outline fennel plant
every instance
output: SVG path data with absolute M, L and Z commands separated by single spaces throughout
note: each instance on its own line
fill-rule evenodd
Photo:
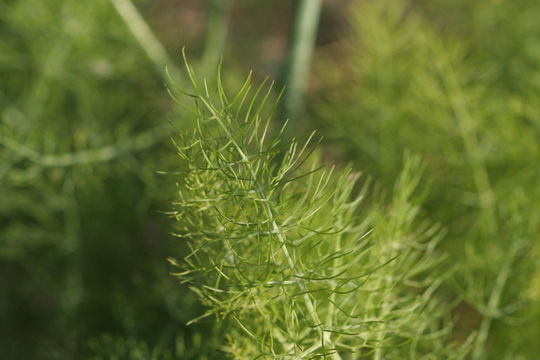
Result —
M 226 342 L 223 349 L 235 359 L 361 359 L 419 359 L 464 358 L 467 349 L 454 347 L 449 339 L 448 306 L 437 297 L 437 289 L 444 277 L 433 269 L 443 259 L 435 248 L 441 237 L 440 228 L 430 222 L 421 214 L 418 190 L 422 170 L 418 157 L 408 156 L 390 199 L 386 201 L 354 172 L 325 165 L 313 142 L 314 134 L 285 142 L 283 135 L 284 127 L 274 132 L 271 121 L 274 103 L 270 104 L 272 85 L 263 84 L 254 88 L 249 76 L 239 91 L 232 96 L 226 93 L 218 75 L 216 91 L 211 91 L 206 80 L 199 82 L 190 66 L 185 65 L 194 89 L 185 95 L 196 105 L 192 109 L 195 119 L 192 132 L 183 135 L 176 145 L 183 165 L 178 176 L 178 199 L 172 214 L 178 223 L 176 235 L 188 242 L 191 252 L 181 260 L 169 260 L 181 269 L 176 275 L 195 291 L 208 310 L 194 321 L 213 315 L 225 324 Z
M 537 356 L 540 331 L 538 285 L 539 213 L 538 201 L 539 123 L 534 109 L 539 103 L 540 86 L 530 77 L 538 73 L 539 55 L 533 34 L 540 35 L 540 25 L 529 15 L 540 8 L 528 1 L 471 2 L 456 0 L 437 3 L 402 1 L 368 1 L 354 5 L 351 12 L 352 36 L 343 44 L 349 66 L 339 67 L 330 63 L 318 64 L 334 71 L 336 84 L 348 91 L 329 94 L 328 101 L 315 106 L 323 127 L 328 130 L 344 157 L 362 162 L 368 170 L 389 185 L 397 174 L 404 151 L 411 150 L 423 156 L 433 184 L 432 194 L 425 205 L 433 219 L 444 224 L 449 233 L 442 244 L 456 264 L 456 272 L 447 293 L 456 292 L 462 299 L 457 312 L 459 333 L 474 336 L 472 359 L 519 359 Z

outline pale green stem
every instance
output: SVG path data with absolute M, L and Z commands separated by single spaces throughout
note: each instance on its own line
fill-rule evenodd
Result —
M 209 17 L 206 32 L 206 36 L 205 45 L 202 57 L 202 65 L 203 69 L 206 74 L 211 74 L 216 71 L 220 57 L 224 50 L 228 32 L 228 26 L 230 2 L 229 0 L 208 0 L 209 8 Z M 208 79 L 210 76 L 206 75 Z
M 480 206 L 483 212 L 486 212 L 487 218 L 488 232 L 493 235 L 497 230 L 497 222 L 495 210 L 495 196 L 483 158 L 479 150 L 479 145 L 477 140 L 474 126 L 474 122 L 472 118 L 458 80 L 451 65 L 443 58 L 443 66 L 441 70 L 441 74 L 446 83 L 449 98 L 463 142 L 467 156 L 473 172 L 473 178 L 478 193 Z
M 293 27 L 292 42 L 287 66 L 286 81 L 286 85 L 287 89 L 284 100 L 285 112 L 287 117 L 293 117 L 301 111 L 303 106 L 303 99 L 316 40 L 318 26 L 322 4 L 322 0 L 299 0 L 298 7 Z
M 476 136 L 472 118 L 469 111 L 458 81 L 452 67 L 446 62 L 440 72 L 447 81 L 449 96 L 461 135 L 463 143 L 473 171 L 473 177 L 477 190 L 482 211 L 486 213 L 488 222 L 487 225 L 487 230 L 489 234 L 496 234 L 498 229 L 495 205 L 496 199 L 483 158 L 479 151 L 479 147 Z M 472 358 L 475 360 L 480 360 L 485 358 L 485 345 L 496 313 L 503 293 L 510 275 L 512 262 L 515 255 L 514 250 L 498 274 L 490 295 L 487 306 L 487 311 L 483 316 L 478 335 L 476 339 Z
M 330 300 L 328 307 L 328 311 L 326 325 L 327 329 L 333 329 L 334 325 L 335 306 L 336 298 L 336 292 L 332 292 L 330 296 Z M 334 279 L 340 270 L 342 263 L 342 257 L 340 256 L 333 260 L 332 274 L 331 278 Z M 335 243 L 335 252 L 338 253 L 341 251 L 342 243 L 342 237 L 343 236 L 339 235 Z M 325 342 L 332 343 L 330 337 L 330 333 L 326 332 L 325 335 Z M 341 359 L 336 348 L 336 353 L 331 355 L 334 360 Z M 336 286 L 336 281 L 332 280 L 333 286 Z M 341 222 L 337 226 L 339 229 Z
M 159 73 L 168 81 L 168 77 L 164 74 L 167 67 L 174 80 L 179 78 L 180 71 L 170 57 L 161 42 L 154 34 L 149 26 L 137 9 L 130 0 L 111 0 L 111 2 L 133 35 L 154 65 Z
M 62 154 L 42 154 L 17 142 L 16 140 L 5 136 L 0 136 L 0 144 L 20 156 L 26 158 L 40 166 L 45 167 L 65 167 L 90 163 L 110 161 L 120 156 L 146 149 L 161 141 L 172 133 L 173 127 L 168 124 L 157 127 L 141 134 L 132 137 L 124 141 L 98 148 Z
M 475 343 L 472 359 L 475 360 L 482 360 L 486 358 L 486 343 L 492 323 L 498 311 L 501 298 L 509 278 L 511 272 L 511 268 L 515 255 L 516 255 L 514 250 L 509 256 L 507 261 L 498 274 L 497 278 L 490 295 L 487 306 L 487 310 L 483 317 Z
M 384 350 L 383 352 L 384 347 L 382 345 L 386 336 L 386 330 L 385 328 L 386 326 L 384 322 L 382 326 L 383 328 L 378 333 L 376 339 L 376 343 L 375 345 L 376 347 L 374 355 L 374 360 L 383 360 L 384 358 Z M 379 315 L 381 319 L 384 319 L 385 317 L 388 313 L 388 307 L 386 302 L 385 301 L 382 305 L 381 311 Z M 380 282 L 378 288 L 382 285 Z

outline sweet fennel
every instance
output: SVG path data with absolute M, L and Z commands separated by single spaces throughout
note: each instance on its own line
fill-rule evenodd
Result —
M 462 358 L 465 353 L 449 345 L 448 336 L 451 328 L 446 320 L 448 309 L 434 294 L 442 279 L 433 269 L 442 257 L 434 250 L 441 235 L 438 227 L 421 218 L 417 190 L 421 174 L 421 164 L 416 156 L 408 156 L 390 201 L 385 201 L 352 171 L 325 166 L 314 143 L 314 133 L 303 139 L 283 140 L 284 126 L 274 133 L 271 122 L 275 102 L 271 102 L 273 87 L 265 81 L 255 89 L 250 75 L 232 98 L 226 93 L 218 71 L 217 91 L 211 92 L 207 81 L 198 82 L 190 65 L 185 65 L 194 89 L 186 94 L 194 103 L 195 124 L 192 133 L 182 135 L 176 146 L 183 165 L 178 177 L 178 196 L 173 214 L 178 224 L 176 236 L 187 240 L 191 251 L 182 261 L 170 258 L 170 262 L 182 269 L 176 274 L 194 290 L 209 309 L 193 322 L 213 314 L 227 325 L 225 351 L 237 359 L 345 359 Z

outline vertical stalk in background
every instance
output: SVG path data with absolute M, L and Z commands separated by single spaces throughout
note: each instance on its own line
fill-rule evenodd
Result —
M 212 78 L 212 74 L 216 71 L 219 60 L 224 50 L 228 32 L 230 3 L 230 0 L 207 0 L 208 8 L 208 22 L 206 30 L 206 36 L 204 50 L 202 57 L 202 68 L 207 78 Z
M 284 105 L 283 112 L 286 117 L 293 117 L 302 111 L 304 94 L 312 56 L 315 44 L 318 26 L 322 4 L 322 0 L 300 0 L 298 3 L 292 33 L 292 40 L 290 47 L 289 59 L 286 65 L 285 84 L 287 88 L 284 95 Z
M 480 214 L 482 218 L 481 229 L 485 238 L 496 236 L 499 232 L 499 223 L 497 215 L 497 201 L 485 162 L 476 135 L 477 129 L 459 80 L 449 59 L 442 57 L 438 65 L 444 84 L 447 89 L 448 101 L 454 114 L 462 141 L 466 156 L 469 162 L 480 206 Z M 496 314 L 500 312 L 500 302 L 509 280 L 512 270 L 512 264 L 517 256 L 517 247 L 512 245 L 510 249 L 505 251 L 508 255 L 505 262 L 494 267 L 499 271 L 489 294 L 485 307 L 485 311 L 481 311 L 482 319 L 477 337 L 476 337 L 472 354 L 472 360 L 482 360 L 486 358 L 486 346 L 493 322 L 497 318 Z M 434 53 L 443 54 L 449 53 L 444 49 L 439 49 Z
M 111 2 L 120 16 L 142 48 L 155 66 L 157 71 L 162 75 L 165 80 L 169 83 L 169 77 L 165 75 L 165 69 L 167 68 L 173 79 L 180 81 L 180 72 L 178 68 L 171 59 L 161 42 L 155 35 L 142 16 L 130 0 L 111 0 Z

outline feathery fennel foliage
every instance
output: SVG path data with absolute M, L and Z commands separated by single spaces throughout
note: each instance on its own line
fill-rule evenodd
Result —
M 189 284 L 209 310 L 199 318 L 214 315 L 227 324 L 227 343 L 224 348 L 233 357 L 239 359 L 271 358 L 384 359 L 420 358 L 425 359 L 460 358 L 465 354 L 449 347 L 448 335 L 451 328 L 446 320 L 448 308 L 436 300 L 435 292 L 442 278 L 432 270 L 441 259 L 434 249 L 441 236 L 440 229 L 421 218 L 417 192 L 421 169 L 417 156 L 409 156 L 389 202 L 364 200 L 370 193 L 366 182 L 358 188 L 358 174 L 324 166 L 313 145 L 313 133 L 302 140 L 283 141 L 283 127 L 273 136 L 269 100 L 272 87 L 264 82 L 254 90 L 250 76 L 232 98 L 224 90 L 218 75 L 217 91 L 211 92 L 206 81 L 199 83 L 188 64 L 187 71 L 192 81 L 196 120 L 193 132 L 182 137 L 177 147 L 184 166 L 178 182 L 178 197 L 173 215 L 178 221 L 177 236 L 188 240 L 192 252 L 181 261 L 170 259 L 173 264 L 183 269 L 176 275 Z
M 166 237 L 168 226 L 156 210 L 166 208 L 175 184 L 156 176 L 155 169 L 167 169 L 176 159 L 166 139 L 176 130 L 165 119 L 171 111 L 164 100 L 163 81 L 131 35 L 110 0 L 81 1 L 75 0 L 9 0 L 0 2 L 0 288 L 0 359 L 41 359 L 132 358 L 124 349 L 132 346 L 135 353 L 141 343 L 160 359 L 180 348 L 177 341 L 186 345 L 176 358 L 204 360 L 209 341 L 206 335 L 204 347 L 194 340 L 199 330 L 178 327 L 197 314 L 195 296 L 186 295 L 168 275 L 163 259 L 176 245 Z M 202 324 L 204 334 L 212 333 L 210 326 Z
M 540 32 L 539 22 L 530 15 L 540 10 L 537 2 L 521 1 L 476 2 L 453 0 L 434 3 L 403 1 L 367 1 L 354 5 L 351 15 L 354 33 L 344 47 L 349 57 L 349 66 L 324 65 L 329 69 L 338 69 L 339 87 L 348 91 L 330 94 L 330 101 L 317 107 L 331 137 L 343 139 L 339 145 L 348 157 L 362 162 L 369 171 L 390 183 L 397 174 L 403 151 L 409 149 L 422 155 L 434 184 L 432 194 L 426 206 L 435 220 L 445 224 L 450 233 L 443 245 L 451 254 L 457 269 L 454 281 L 458 293 L 463 299 L 458 316 L 460 332 L 475 334 L 473 359 L 508 359 L 537 357 L 540 332 L 538 284 L 539 264 L 537 259 L 540 246 L 538 166 L 540 150 L 538 138 L 540 128 L 537 113 L 540 89 L 537 78 L 540 53 L 534 39 Z

